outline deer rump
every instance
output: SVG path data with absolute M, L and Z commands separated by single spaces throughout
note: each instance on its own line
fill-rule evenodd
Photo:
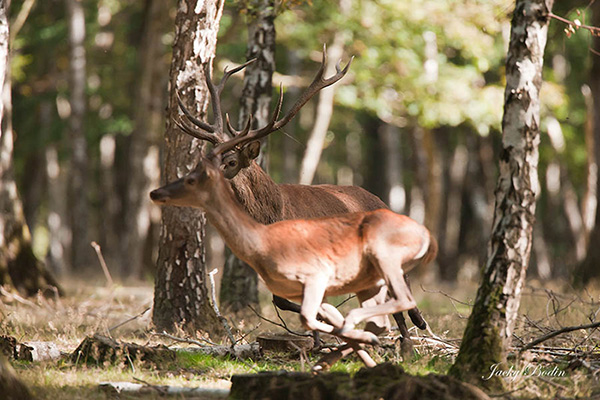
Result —
M 375 211 L 347 214 L 334 217 L 325 217 L 309 220 L 286 220 L 265 226 L 266 236 L 270 238 L 261 254 L 270 254 L 269 259 L 259 256 L 254 259 L 243 260 L 255 267 L 267 286 L 274 294 L 292 301 L 302 302 L 304 284 L 308 281 L 325 280 L 327 289 L 324 296 L 332 296 L 350 293 L 355 293 L 382 286 L 386 283 L 386 277 L 380 267 L 382 263 L 394 263 L 397 267 L 396 273 L 403 274 L 422 262 L 428 262 L 435 256 L 436 250 L 435 240 L 431 237 L 427 229 L 408 217 L 396 214 L 386 209 L 380 209 Z M 298 268 L 289 268 L 291 264 Z

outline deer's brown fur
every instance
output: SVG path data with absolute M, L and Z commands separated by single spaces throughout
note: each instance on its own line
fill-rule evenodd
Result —
M 316 185 L 277 184 L 253 160 L 248 167 L 242 169 L 230 182 L 236 198 L 253 218 L 262 223 L 267 224 L 289 219 L 301 219 L 315 218 L 340 214 L 388 208 L 386 204 L 376 196 L 360 187 L 354 186 Z

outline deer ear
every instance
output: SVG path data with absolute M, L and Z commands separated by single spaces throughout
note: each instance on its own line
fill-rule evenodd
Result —
M 253 159 L 257 158 L 260 152 L 260 148 L 261 146 L 259 141 L 253 141 L 246 145 L 243 151 L 249 160 L 253 160 Z

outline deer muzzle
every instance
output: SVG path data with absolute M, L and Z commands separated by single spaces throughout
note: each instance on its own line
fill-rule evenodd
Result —
M 150 192 L 150 197 L 153 202 L 159 204 L 164 204 L 168 201 L 170 197 L 169 192 L 163 188 L 159 188 Z

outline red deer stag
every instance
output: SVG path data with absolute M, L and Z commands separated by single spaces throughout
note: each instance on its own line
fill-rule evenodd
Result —
M 264 130 L 249 130 L 250 123 L 235 139 L 215 146 L 207 158 L 202 159 L 194 170 L 186 176 L 151 192 L 150 197 L 156 204 L 165 205 L 198 207 L 205 211 L 208 219 L 216 228 L 235 255 L 250 265 L 262 278 L 272 293 L 289 300 L 301 302 L 301 319 L 306 328 L 336 335 L 346 340 L 356 350 L 368 367 L 376 364 L 361 347 L 363 343 L 378 344 L 377 336 L 370 332 L 355 329 L 356 324 L 367 319 L 416 308 L 416 304 L 404 278 L 404 274 L 419 264 L 431 261 L 437 254 L 437 243 L 426 228 L 408 217 L 396 214 L 386 209 L 310 219 L 285 220 L 268 225 L 258 222 L 250 216 L 236 199 L 220 168 L 220 155 L 235 147 L 261 137 Z M 352 293 L 369 297 L 373 293 L 380 291 L 386 284 L 391 298 L 380 304 L 354 309 L 344 318 L 335 307 L 323 302 L 324 297 Z
M 321 217 L 351 212 L 375 210 L 388 207 L 378 197 L 359 187 L 353 186 L 320 185 L 310 186 L 305 185 L 277 184 L 262 170 L 254 160 L 259 155 L 260 143 L 255 139 L 243 146 L 238 144 L 222 156 L 221 169 L 229 180 L 236 197 L 250 215 L 258 221 L 267 224 L 288 219 Z M 245 64 L 225 73 L 217 87 L 212 83 L 210 69 L 205 70 L 206 83 L 211 94 L 215 123 L 209 124 L 194 117 L 179 99 L 179 106 L 186 117 L 195 127 L 182 119 L 174 120 L 181 130 L 201 140 L 217 145 L 224 143 L 238 136 L 239 132 L 232 128 L 227 117 L 227 126 L 232 136 L 227 137 L 225 133 L 220 102 L 220 95 L 228 78 L 255 60 L 251 60 Z M 314 80 L 283 119 L 274 123 L 267 134 L 280 128 L 289 122 L 306 102 L 322 89 L 340 80 L 348 70 L 351 62 L 343 69 L 336 65 L 337 73 L 332 77 L 323 79 L 327 52 L 323 51 L 323 59 L 319 70 Z M 403 348 L 411 348 L 408 331 L 402 313 L 393 314 L 404 340 Z M 300 313 L 299 306 L 275 295 L 274 303 L 280 308 Z M 426 329 L 426 324 L 416 307 L 408 312 L 414 324 L 421 329 Z M 373 322 L 369 329 L 379 333 L 390 325 L 386 317 Z M 381 302 L 386 293 L 381 293 L 379 298 L 358 298 L 362 303 Z

